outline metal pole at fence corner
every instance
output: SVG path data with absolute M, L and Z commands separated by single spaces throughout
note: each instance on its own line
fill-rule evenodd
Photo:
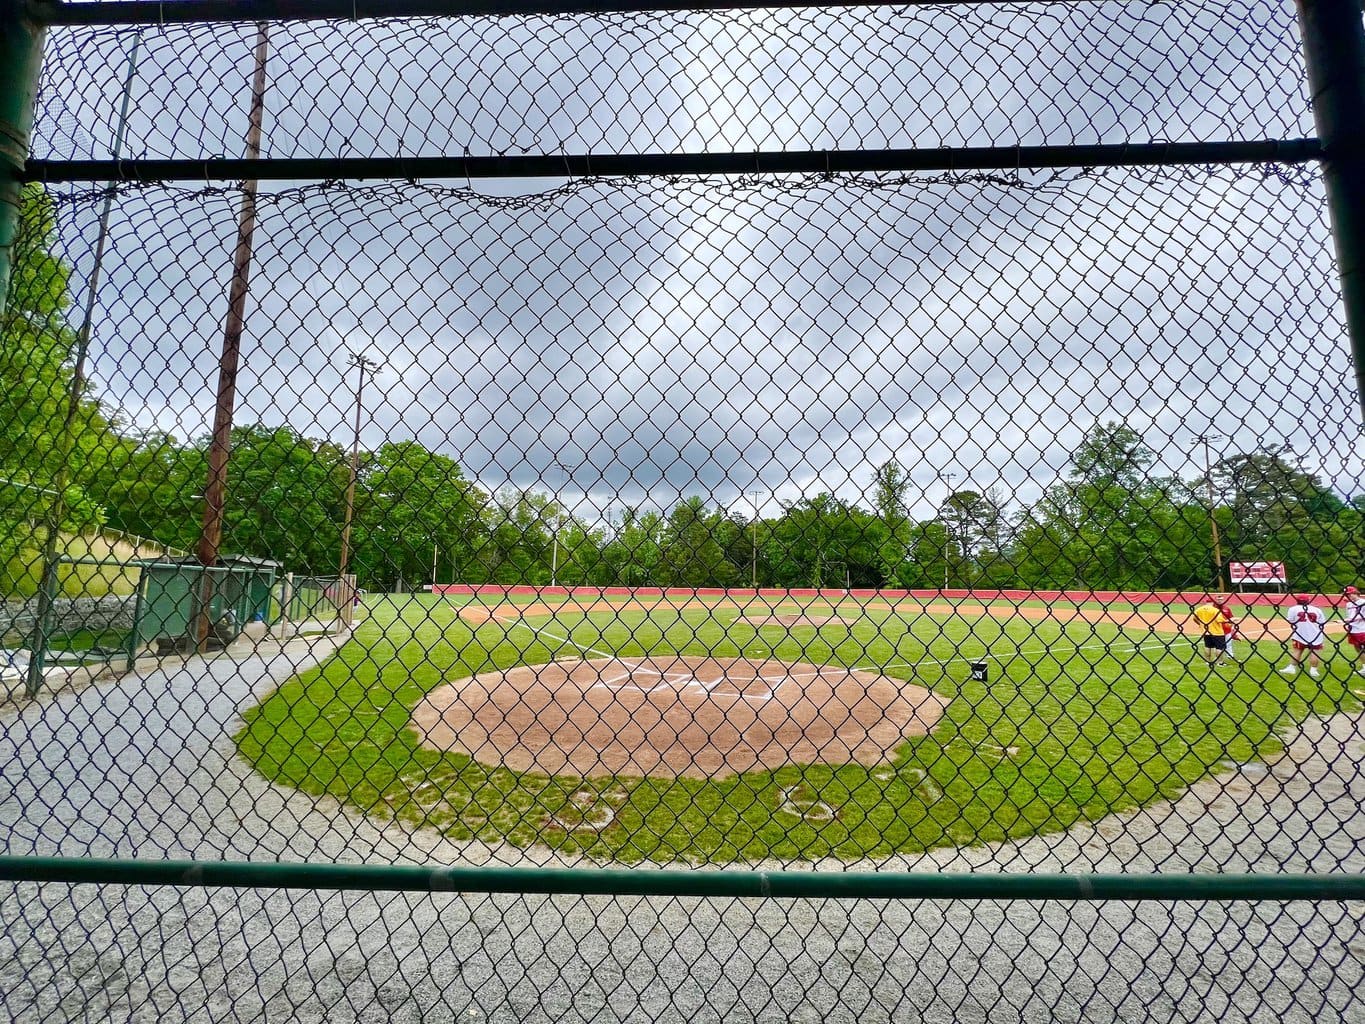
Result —
M 140 572 L 135 592 L 134 611 L 132 626 L 127 645 L 127 672 L 131 673 L 136 665 L 137 652 L 140 645 L 140 632 L 144 610 L 144 596 L 147 586 L 147 575 L 145 570 Z
M 283 639 L 288 639 L 288 632 L 294 587 L 294 573 L 286 573 L 282 576 L 279 603 L 280 611 L 277 621 L 277 635 Z
M 1351 346 L 1358 400 L 1365 413 L 1365 133 L 1360 126 L 1365 125 L 1365 31 L 1360 0 L 1296 0 L 1304 55 L 1314 116 L 1323 150 L 1322 165 L 1345 314 L 1346 327 Z
M 45 29 L 27 16 L 28 5 L 18 0 L 0 0 L 0 315 L 5 310 L 20 219 L 21 185 L 35 108 Z
M 6 331 L 9 289 L 21 226 L 22 178 L 34 116 L 44 37 L 43 27 L 28 18 L 28 6 L 18 0 L 0 0 L 0 336 Z M 25 691 L 29 697 L 35 696 L 41 684 L 43 650 L 46 640 L 42 598 L 34 632 L 34 648 L 26 676 Z M 44 564 L 43 585 L 50 586 L 48 566 Z
M 87 379 L 87 362 L 114 197 L 117 183 L 110 181 L 103 199 L 91 272 L 87 282 L 84 312 L 77 334 L 72 368 L 67 388 L 66 409 L 59 436 L 54 498 L 48 510 L 48 522 L 43 549 L 42 572 L 38 594 L 38 621 L 42 631 L 35 632 L 27 686 L 30 697 L 40 689 L 48 634 L 46 630 L 58 592 L 59 545 L 62 525 L 66 517 L 66 493 L 70 478 L 70 465 L 77 421 L 82 411 Z M 141 37 L 138 31 L 133 39 L 113 145 L 113 158 L 121 159 Z M 128 539 L 124 531 L 114 531 L 116 541 Z

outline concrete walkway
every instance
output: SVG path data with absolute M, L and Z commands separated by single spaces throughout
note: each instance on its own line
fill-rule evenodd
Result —
M 19 1021 L 419 1020 L 918 1021 L 1364 1021 L 1365 906 L 1345 904 L 871 903 L 220 891 L 22 884 L 0 890 L 0 1019 Z M 295 640 L 273 654 L 225 655 L 65 693 L 0 719 L 0 846 L 17 854 L 519 864 L 559 860 L 547 851 L 458 843 L 366 819 L 335 804 L 271 785 L 236 759 L 231 739 L 243 713 L 282 681 L 334 653 L 336 639 Z M 1029 841 L 895 858 L 876 865 L 821 864 L 822 869 L 1073 871 L 1365 871 L 1365 738 L 1360 717 L 1342 714 L 1304 724 L 1274 764 L 1245 766 L 1199 784 L 1179 800 Z

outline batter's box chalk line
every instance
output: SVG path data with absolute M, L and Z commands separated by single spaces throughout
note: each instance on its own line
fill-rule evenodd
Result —
M 935 801 L 943 797 L 943 791 L 933 780 L 929 778 L 926 770 L 921 768 L 912 768 L 906 770 L 905 774 L 909 777 L 912 791 L 918 793 L 928 802 Z
M 974 743 L 962 737 L 958 736 L 951 740 L 948 745 L 964 745 L 976 752 L 1003 758 L 1012 758 L 1019 755 L 1021 749 L 1017 746 L 1007 746 L 984 740 Z
M 829 822 L 835 819 L 836 813 L 833 807 L 821 800 L 795 796 L 801 785 L 781 788 L 778 804 L 777 812 L 791 815 L 806 821 L 817 822 Z
M 601 831 L 612 824 L 617 814 L 617 808 L 609 799 L 615 796 L 619 802 L 624 801 L 626 794 L 619 790 L 613 790 L 600 794 L 590 789 L 579 789 L 569 797 L 568 803 L 580 811 L 581 816 L 578 822 L 568 821 L 556 814 L 548 816 L 548 824 L 566 831 Z
M 662 672 L 656 669 L 638 668 L 628 673 L 601 679 L 590 687 L 621 691 L 635 690 L 646 694 L 663 691 L 678 692 L 691 689 L 700 691 L 709 696 L 721 696 L 763 702 L 773 699 L 775 692 L 774 682 L 780 683 L 797 677 L 786 675 L 773 678 L 754 676 L 754 680 L 770 684 L 765 692 L 753 694 L 741 693 L 738 689 L 722 690 L 722 686 L 735 684 L 727 677 L 710 682 L 702 680 L 687 672 Z M 659 679 L 656 683 L 644 685 L 638 680 L 651 678 Z

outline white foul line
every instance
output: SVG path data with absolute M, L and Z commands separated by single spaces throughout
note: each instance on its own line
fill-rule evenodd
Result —
M 490 613 L 490 619 L 509 625 L 519 625 L 529 630 L 538 637 L 544 636 L 561 644 L 568 644 L 590 654 L 616 661 L 624 665 L 626 664 L 619 656 L 580 644 L 567 637 L 561 637 L 540 628 L 532 626 L 520 617 L 509 619 Z

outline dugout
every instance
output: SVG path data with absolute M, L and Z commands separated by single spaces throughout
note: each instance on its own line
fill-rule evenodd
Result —
M 205 567 L 195 558 L 172 560 L 162 559 L 143 563 L 138 617 L 131 646 L 135 648 L 144 644 L 187 641 L 206 591 L 206 579 L 213 639 L 223 646 L 235 639 L 247 622 L 270 615 L 272 588 L 281 563 L 270 560 L 238 555 L 222 557 L 218 566 Z

